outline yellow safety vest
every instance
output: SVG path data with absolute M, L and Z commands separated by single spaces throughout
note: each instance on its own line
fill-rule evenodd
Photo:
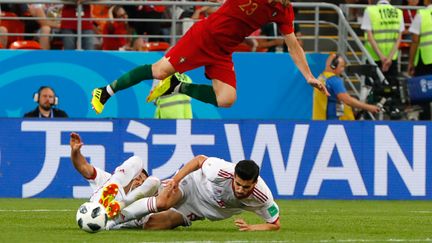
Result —
M 313 104 L 312 119 L 315 120 L 327 120 L 327 111 L 328 97 L 317 89 L 314 89 L 313 94 Z M 344 110 L 342 111 L 345 113 L 341 116 L 339 116 L 339 120 L 355 120 L 352 108 L 345 104 L 344 105 Z M 326 80 L 330 78 L 335 75 L 334 73 L 330 72 L 324 72 L 319 76 L 318 80 L 320 80 L 325 86 L 326 84 Z
M 191 98 L 187 95 L 176 93 L 178 94 L 173 94 L 159 97 L 156 101 L 156 105 L 155 118 L 162 119 L 192 119 L 193 117 L 191 103 Z M 192 80 L 186 75 L 177 73 L 175 74 L 179 81 L 187 83 L 192 83 Z
M 418 14 L 420 14 L 421 18 L 421 23 L 420 38 L 419 47 L 417 50 L 414 62 L 414 65 L 417 66 L 419 58 L 420 55 L 422 59 L 422 61 L 425 65 L 432 64 L 432 8 L 428 8 L 426 9 L 422 9 L 418 10 Z M 421 51 L 421 56 L 420 54 Z
M 403 19 L 403 15 L 401 10 L 396 8 L 389 4 L 380 4 L 378 5 L 370 6 L 365 9 L 369 14 L 372 27 L 372 32 L 375 40 L 379 48 L 383 55 L 388 56 L 396 43 L 398 37 L 400 32 L 400 27 Z M 366 40 L 365 47 L 371 55 L 375 61 L 380 61 L 379 57 L 374 50 L 368 40 L 367 42 Z M 393 60 L 396 60 L 398 56 L 398 52 L 396 52 L 393 57 Z M 367 32 L 365 32 L 365 38 L 367 41 Z

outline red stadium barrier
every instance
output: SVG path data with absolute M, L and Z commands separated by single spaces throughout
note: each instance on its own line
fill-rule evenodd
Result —
M 34 50 L 41 49 L 41 47 L 39 43 L 35 41 L 31 40 L 27 41 L 21 40 L 17 41 L 14 41 L 14 42 L 10 44 L 9 49 L 32 49 Z

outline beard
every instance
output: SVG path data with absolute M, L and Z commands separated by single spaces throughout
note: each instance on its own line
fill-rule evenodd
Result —
M 41 108 L 45 111 L 49 111 L 52 107 L 53 106 L 49 103 L 44 103 L 46 104 L 40 104 L 40 108 Z

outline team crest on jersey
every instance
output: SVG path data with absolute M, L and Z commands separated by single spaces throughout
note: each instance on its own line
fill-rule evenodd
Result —
M 274 13 L 273 11 L 272 17 L 275 17 L 277 14 L 276 10 Z
M 184 63 L 186 60 L 186 58 L 185 57 L 181 57 L 179 61 L 180 64 Z

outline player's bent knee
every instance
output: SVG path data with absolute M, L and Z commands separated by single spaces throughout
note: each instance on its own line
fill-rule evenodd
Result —
M 166 229 L 166 226 L 160 224 L 163 223 L 159 220 L 153 215 L 149 215 L 149 217 L 145 224 L 143 226 L 144 229 L 149 230 L 157 230 Z
M 158 80 L 162 80 L 169 76 L 170 74 L 166 72 L 158 71 L 160 70 L 156 70 L 151 73 L 153 73 L 153 77 Z
M 175 69 L 174 68 L 165 57 L 153 64 L 152 65 L 152 73 L 154 78 L 157 79 L 162 80 L 171 75 L 175 73 Z
M 146 179 L 150 181 L 151 181 L 152 185 L 154 186 L 152 187 L 158 187 L 162 184 L 161 183 L 160 179 L 154 176 L 150 176 Z
M 235 102 L 237 97 L 236 93 L 236 89 L 230 85 L 229 85 L 218 80 L 213 80 L 213 88 L 215 92 L 217 101 L 218 107 L 223 107 L 227 108 L 232 106 Z
M 218 107 L 228 108 L 232 106 L 235 102 L 236 101 L 236 97 L 234 96 L 226 96 L 224 97 L 220 97 L 222 98 L 217 97 Z
M 182 217 L 177 215 L 173 215 L 173 212 L 169 211 L 165 211 L 167 212 L 153 214 L 149 215 L 147 220 L 143 226 L 143 229 L 148 230 L 163 230 L 176 228 L 178 226 L 183 225 L 183 221 Z
M 157 197 L 156 204 L 158 211 L 163 211 L 168 210 L 171 206 L 168 202 L 168 197 L 161 195 Z

